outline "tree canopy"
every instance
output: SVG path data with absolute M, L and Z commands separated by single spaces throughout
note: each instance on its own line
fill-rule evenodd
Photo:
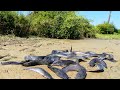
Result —
M 42 37 L 52 38 L 65 39 L 73 39 L 90 38 L 95 38 L 95 35 L 98 31 L 99 29 L 100 33 L 106 33 L 111 34 L 114 32 L 116 32 L 116 29 L 113 24 L 109 24 L 107 23 L 101 24 L 97 26 L 93 26 L 87 18 L 81 16 L 77 16 L 75 12 L 76 11 L 32 11 L 29 15 L 25 16 L 21 14 L 18 14 L 17 11 L 0 11 L 0 34 L 6 35 L 10 34 L 14 34 L 15 36 L 24 37 L 32 35 Z

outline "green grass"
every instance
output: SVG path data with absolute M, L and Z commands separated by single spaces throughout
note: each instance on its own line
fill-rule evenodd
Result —
M 96 38 L 103 39 L 120 39 L 120 34 L 96 34 Z

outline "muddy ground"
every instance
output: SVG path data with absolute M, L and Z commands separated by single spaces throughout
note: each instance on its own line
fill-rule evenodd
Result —
M 120 79 L 120 40 L 106 40 L 94 39 L 76 40 L 70 40 L 56 39 L 38 38 L 14 38 L 8 37 L 10 38 L 5 38 L 1 37 L 0 40 L 0 62 L 11 61 L 22 61 L 24 60 L 24 56 L 29 55 L 45 55 L 50 54 L 52 50 L 63 50 L 70 49 L 71 45 L 72 45 L 74 51 L 80 51 L 84 52 L 87 51 L 91 51 L 95 52 L 100 53 L 106 52 L 114 55 L 115 60 L 117 60 L 117 62 L 115 63 L 107 61 L 104 61 L 107 63 L 108 67 L 105 71 L 101 73 L 97 73 L 87 72 L 87 76 L 86 79 Z M 45 79 L 44 77 L 37 73 L 32 71 L 22 70 L 27 67 L 25 67 L 20 65 L 0 65 L 0 79 Z M 60 79 L 58 76 L 49 69 L 48 69 L 46 65 L 39 65 L 30 67 L 40 67 L 44 69 L 49 72 L 52 76 L 52 77 L 56 79 Z M 87 62 L 81 62 L 80 64 L 84 66 L 87 70 L 93 70 L 97 68 L 92 68 L 88 66 L 88 64 L 90 60 L 87 60 Z M 67 73 L 69 77 L 74 78 L 77 72 L 73 71 Z

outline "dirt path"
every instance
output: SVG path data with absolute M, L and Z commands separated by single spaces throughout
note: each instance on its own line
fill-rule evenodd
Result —
M 101 40 L 95 39 L 77 40 L 64 40 L 40 38 L 31 38 L 27 39 L 23 38 L 12 38 L 6 39 L 0 38 L 0 62 L 3 61 L 20 61 L 24 60 L 24 56 L 27 55 L 46 55 L 50 53 L 54 49 L 55 51 L 55 49 L 59 50 L 70 49 L 71 45 L 73 46 L 73 50 L 78 51 L 84 51 L 82 52 L 89 51 L 93 51 L 98 53 L 107 52 L 113 54 L 115 58 L 118 62 L 114 63 L 108 61 L 104 61 L 107 63 L 108 67 L 109 68 L 104 70 L 106 71 L 102 73 L 95 73 L 87 72 L 87 79 L 120 79 L 120 41 L 118 40 Z M 4 66 L 0 65 L 0 79 L 44 79 L 44 77 L 37 73 L 30 71 L 24 70 L 22 69 L 26 68 L 20 65 L 8 65 Z M 38 65 L 32 67 L 41 67 L 46 70 L 56 79 L 61 79 L 53 73 L 53 72 L 48 69 L 46 65 Z M 82 62 L 81 65 L 83 65 L 87 70 L 96 69 L 88 67 L 88 64 L 89 60 L 86 62 Z M 67 73 L 70 77 L 74 78 L 76 74 L 77 73 L 73 71 Z

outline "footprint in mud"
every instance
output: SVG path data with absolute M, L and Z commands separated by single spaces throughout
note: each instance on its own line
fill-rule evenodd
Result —
M 5 50 L 7 49 L 1 48 L 0 49 L 1 50 Z
M 0 60 L 1 61 L 8 61 L 12 59 L 17 58 L 16 56 L 8 56 L 3 58 Z
M 9 73 L 9 71 L 8 70 L 4 70 L 3 73 Z
M 120 43 L 115 43 L 115 45 L 119 45 Z
M 5 46 L 7 46 L 7 44 L 2 45 Z
M 31 49 L 26 51 L 30 52 L 34 52 L 36 50 L 34 49 Z
M 10 56 L 8 53 L 7 55 L 1 56 L 0 55 L 0 59 Z
M 24 51 L 28 49 L 29 48 L 24 48 L 20 50 L 18 51 Z
M 22 46 L 22 44 L 18 45 L 21 46 Z
M 17 56 L 11 56 L 11 58 L 17 58 Z
M 12 58 L 5 58 L 0 61 L 7 61 L 11 59 Z
M 116 73 L 117 71 L 117 74 L 120 70 L 120 67 L 118 67 L 110 66 L 110 69 L 111 73 Z
M 7 61 L 13 58 L 18 58 L 16 56 L 12 56 L 8 54 L 7 55 L 1 56 L 0 57 L 0 61 Z
M 33 49 L 29 50 L 29 52 L 34 52 L 35 50 L 36 49 Z
M 47 43 L 47 45 L 53 45 L 53 43 Z
M 33 45 L 33 47 L 39 47 L 43 45 L 41 44 L 37 45 Z

